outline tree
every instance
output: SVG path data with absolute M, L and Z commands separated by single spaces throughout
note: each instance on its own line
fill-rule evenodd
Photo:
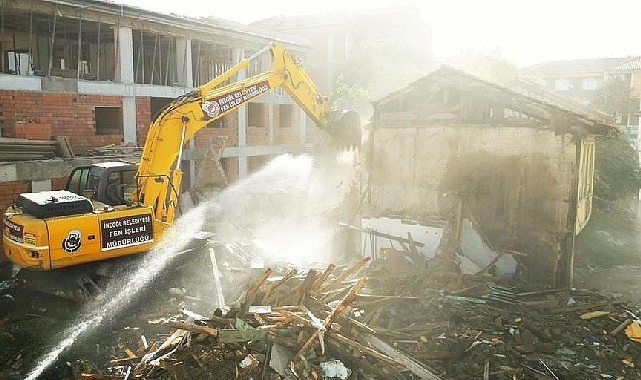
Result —
M 596 142 L 595 181 L 594 195 L 597 200 L 597 208 L 608 208 L 609 205 L 626 198 L 636 197 L 641 187 L 641 175 L 639 165 L 638 154 L 622 136 L 614 138 L 603 138 Z
M 333 107 L 340 109 L 346 109 L 362 111 L 371 109 L 369 96 L 368 92 L 357 82 L 351 84 L 347 82 L 342 74 L 338 74 L 336 80 L 334 92 L 330 95 L 330 101 Z
M 621 76 L 610 76 L 606 81 L 603 87 L 595 93 L 592 104 L 593 107 L 606 113 L 616 118 L 620 123 L 627 124 L 629 123 L 628 117 L 639 109 L 639 98 L 632 96 L 632 89 L 630 85 L 630 81 Z

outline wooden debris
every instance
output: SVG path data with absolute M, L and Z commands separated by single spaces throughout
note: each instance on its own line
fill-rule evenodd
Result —
M 327 285 L 319 289 L 317 293 L 323 293 L 333 289 L 336 285 L 340 284 L 347 278 L 355 273 L 371 260 L 370 256 L 360 260 L 350 267 L 344 271 L 332 281 Z
M 249 305 L 252 305 L 255 300 L 256 294 L 261 286 L 262 286 L 272 273 L 272 269 L 268 267 L 263 274 L 256 282 L 247 292 L 244 303 L 242 305 L 241 309 L 246 310 Z
M 580 317 L 583 320 L 587 320 L 589 319 L 602 317 L 610 314 L 610 312 L 609 311 L 597 310 L 598 311 L 594 311 L 582 314 Z
M 184 310 L 181 317 L 165 324 L 177 330 L 156 349 L 155 343 L 147 344 L 139 343 L 139 350 L 133 356 L 111 360 L 112 367 L 134 368 L 128 379 L 195 378 L 281 379 L 285 378 L 320 379 L 323 375 L 321 364 L 338 360 L 360 378 L 405 380 L 418 378 L 432 380 L 442 378 L 592 378 L 597 369 L 581 364 L 569 366 L 565 363 L 581 363 L 592 350 L 623 365 L 633 378 L 638 373 L 634 361 L 640 350 L 632 337 L 621 334 L 634 321 L 633 317 L 622 320 L 623 306 L 604 299 L 586 299 L 585 295 L 567 290 L 528 290 L 470 275 L 452 292 L 442 291 L 444 273 L 407 275 L 379 274 L 350 279 L 369 259 L 357 261 L 329 282 L 336 268 L 331 264 L 322 271 L 309 270 L 305 276 L 297 276 L 298 270 L 284 269 L 281 280 L 268 281 L 271 269 L 259 274 L 235 308 L 206 317 Z M 575 338 L 575 334 L 582 334 L 580 340 L 596 344 L 567 344 L 562 341 L 564 334 Z M 612 350 L 614 343 L 627 344 L 625 356 Z M 279 374 L 271 366 L 270 354 L 276 352 Z M 614 370 L 599 366 L 604 374 L 618 374 Z M 566 321 L 573 321 L 574 330 L 568 331 Z M 592 335 L 585 337 L 593 325 Z
M 630 318 L 627 318 L 614 329 L 609 332 L 610 335 L 616 335 L 620 333 L 622 331 L 629 325 L 634 321 Z
M 184 330 L 192 332 L 203 333 L 215 337 L 218 335 L 218 331 L 215 329 L 208 326 L 202 326 L 191 323 L 187 323 L 178 321 L 170 321 L 168 324 L 175 328 Z

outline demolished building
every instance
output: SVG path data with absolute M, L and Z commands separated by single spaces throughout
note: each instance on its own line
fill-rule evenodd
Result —
M 472 225 L 484 242 L 496 256 L 511 256 L 515 263 L 514 273 L 530 283 L 559 287 L 571 285 L 576 238 L 590 218 L 592 207 L 595 153 L 595 144 L 598 137 L 618 135 L 618 129 L 611 124 L 515 92 L 448 67 L 443 67 L 374 103 L 374 114 L 369 125 L 366 150 L 369 203 L 378 209 L 419 217 L 433 214 L 453 218 L 454 244 L 448 249 L 453 257 L 461 253 L 461 232 L 465 225 Z

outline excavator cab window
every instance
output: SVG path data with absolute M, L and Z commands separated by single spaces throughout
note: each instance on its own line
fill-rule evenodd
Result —
M 130 198 L 131 192 L 135 187 L 135 180 L 136 170 L 128 170 L 126 171 L 117 171 L 110 173 L 107 181 L 106 192 L 106 203 L 112 205 L 126 205 Z
M 79 167 L 74 169 L 68 178 L 66 186 L 66 190 L 74 193 L 80 195 L 87 195 L 86 191 L 88 187 L 90 168 L 88 165 L 83 167 Z

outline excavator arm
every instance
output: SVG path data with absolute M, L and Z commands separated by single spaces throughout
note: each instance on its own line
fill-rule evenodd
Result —
M 137 175 L 138 191 L 135 195 L 137 202 L 154 207 L 156 219 L 168 223 L 173 222 L 178 195 L 175 189 L 179 189 L 182 177 L 180 165 L 183 144 L 202 128 L 211 122 L 233 111 L 242 105 L 272 89 L 282 87 L 320 128 L 329 132 L 340 145 L 360 146 L 360 121 L 356 113 L 341 114 L 330 112 L 328 100 L 320 94 L 316 86 L 288 50 L 277 44 L 271 44 L 249 58 L 245 59 L 218 77 L 171 102 L 154 120 L 148 133 Z M 272 54 L 271 70 L 222 86 L 220 85 L 248 66 L 250 62 L 268 51 Z

